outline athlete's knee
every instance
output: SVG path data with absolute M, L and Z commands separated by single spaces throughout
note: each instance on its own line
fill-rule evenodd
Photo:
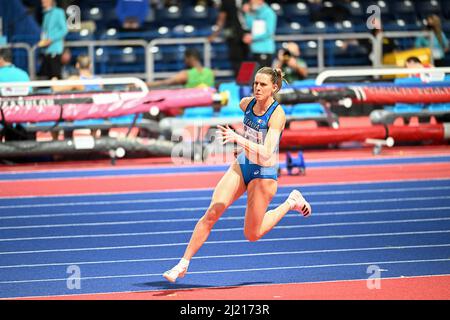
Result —
M 222 215 L 226 208 L 226 206 L 222 203 L 211 203 L 211 204 L 208 208 L 205 214 L 202 218 L 203 222 L 212 227 L 219 219 L 221 215 Z
M 258 231 L 249 229 L 244 229 L 244 235 L 247 240 L 251 242 L 255 242 L 261 239 L 262 235 Z

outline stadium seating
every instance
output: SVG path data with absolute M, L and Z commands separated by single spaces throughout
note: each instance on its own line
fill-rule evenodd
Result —
M 367 32 L 366 20 L 369 15 L 365 10 L 371 5 L 375 5 L 380 9 L 384 30 L 389 31 L 423 30 L 423 21 L 427 15 L 434 13 L 441 17 L 443 29 L 450 36 L 450 0 L 355 0 L 338 2 L 350 13 L 341 21 L 335 21 L 334 17 L 313 21 L 317 8 L 312 2 L 305 0 L 296 1 L 270 0 L 268 2 L 279 17 L 276 31 L 278 35 L 313 34 Z M 142 39 L 148 41 L 159 38 L 173 38 L 204 37 L 210 35 L 218 14 L 217 8 L 211 5 L 207 6 L 198 5 L 196 0 L 179 1 L 180 5 L 172 5 L 167 7 L 162 4 L 152 6 L 145 19 L 142 29 L 124 32 L 121 28 L 115 9 L 116 1 L 104 0 L 80 0 L 76 3 L 81 7 L 82 21 L 95 23 L 95 31 L 91 32 L 72 32 L 67 36 L 66 41 L 91 40 Z M 123 65 L 119 67 L 114 61 L 121 58 L 111 48 L 103 48 L 104 55 L 99 55 L 95 65 L 108 72 L 134 73 L 138 70 L 144 70 L 145 66 L 138 66 L 144 62 L 144 52 L 137 50 L 122 57 Z M 332 45 L 326 49 L 326 67 L 370 64 L 367 52 L 357 45 L 346 50 L 342 47 Z M 161 47 L 155 72 L 170 72 L 183 67 L 183 62 L 179 55 Z M 226 45 L 213 43 L 212 48 L 212 67 L 219 69 L 230 69 Z M 317 41 L 305 41 L 300 43 L 303 57 L 310 67 L 317 67 Z M 22 34 L 14 34 L 9 38 L 16 42 L 36 42 L 36 34 L 33 39 Z M 407 48 L 413 45 L 414 39 L 396 40 L 400 48 Z M 16 64 L 20 67 L 27 68 L 25 59 L 21 58 Z M 331 9 L 338 4 L 331 1 L 323 1 Z M 112 64 L 105 64 L 106 57 L 112 57 Z M 36 6 L 41 1 L 35 0 Z M 15 0 L 10 3 L 18 3 Z M 281 43 L 277 43 L 278 49 Z

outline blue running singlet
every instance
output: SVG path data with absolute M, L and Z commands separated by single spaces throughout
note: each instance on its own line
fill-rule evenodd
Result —
M 254 115 L 253 108 L 256 103 L 256 99 L 254 97 L 245 109 L 244 124 L 244 137 L 253 142 L 260 144 L 264 144 L 265 138 L 269 128 L 269 121 L 272 114 L 279 104 L 276 99 L 264 114 L 260 116 Z M 246 186 L 252 180 L 258 178 L 278 180 L 278 162 L 276 165 L 268 167 L 261 166 L 250 161 L 246 156 L 245 151 L 242 151 L 237 158 Z

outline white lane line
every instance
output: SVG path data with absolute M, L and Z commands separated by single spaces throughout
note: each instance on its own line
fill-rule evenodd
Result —
M 11 226 L 1 227 L 0 226 L 0 230 L 20 230 L 27 229 L 48 228 L 53 228 L 76 227 L 98 226 L 115 225 L 124 225 L 141 224 L 145 224 L 152 223 L 152 220 L 137 220 L 133 221 L 125 220 L 127 221 L 101 222 L 84 223 L 68 224 L 54 224 L 32 225 Z M 243 209 L 247 206 L 235 206 L 234 209 L 240 208 Z M 273 207 L 272 205 L 268 208 Z
M 171 202 L 182 199 L 184 201 L 195 201 L 210 200 L 212 196 L 198 196 L 194 197 L 172 198 L 146 199 L 132 199 L 120 200 L 98 201 L 79 202 L 55 203 L 47 203 L 16 205 L 8 205 L 0 206 L 0 209 L 6 209 L 29 208 L 52 207 L 61 207 L 78 206 L 101 205 L 123 204 L 140 203 L 156 203 Z
M 90 216 L 106 216 L 111 215 L 111 216 L 146 213 L 179 212 L 184 212 L 182 211 L 191 212 L 193 211 L 204 212 L 208 209 L 205 205 L 204 207 L 175 208 L 157 209 L 142 209 L 130 210 L 87 212 L 76 212 L 60 213 L 44 214 L 28 215 L 12 216 L 0 217 L 0 220 L 15 219 L 44 218 L 69 217 Z M 450 207 L 436 207 L 422 207 L 418 208 L 416 207 L 408 209 L 394 209 L 380 210 L 358 211 L 347 211 L 350 212 L 385 212 L 401 210 L 408 210 L 419 211 L 449 209 Z M 186 218 L 184 219 L 166 219 L 152 220 L 155 222 L 176 222 L 198 220 L 198 218 Z M 326 213 L 316 212 L 314 216 L 337 215 L 342 213 L 338 211 L 333 211 L 333 213 Z M 227 210 L 245 209 L 247 205 L 232 205 Z M 269 208 L 274 208 L 282 203 L 272 202 L 269 206 Z M 226 220 L 227 216 L 220 219 L 222 220 Z
M 212 255 L 208 256 L 199 256 L 193 257 L 194 260 L 222 258 L 234 258 L 264 256 L 290 255 L 303 254 L 329 253 L 344 252 L 367 251 L 397 250 L 410 249 L 431 248 L 450 247 L 450 243 L 448 244 L 422 245 L 402 246 L 373 247 L 353 248 L 330 249 L 316 250 L 292 251 L 270 252 L 253 253 L 243 254 Z M 147 262 L 176 261 L 180 259 L 179 257 L 172 257 L 168 258 L 159 258 L 137 259 L 111 260 L 96 261 L 60 262 L 41 264 L 32 264 L 8 265 L 0 266 L 0 269 L 27 268 L 61 266 L 76 265 L 90 265 L 105 264 L 126 263 Z
M 97 251 L 110 250 L 135 249 L 164 247 L 185 246 L 189 243 L 186 242 L 182 243 L 175 243 L 171 243 L 151 244 L 135 245 L 121 246 L 99 247 L 74 248 L 66 249 L 54 249 L 38 250 L 20 251 L 0 252 L 0 255 L 31 254 L 41 253 L 68 252 Z M 302 240 L 312 240 L 335 239 L 360 238 L 363 237 L 386 236 L 400 236 L 409 235 L 432 234 L 437 234 L 450 233 L 450 230 L 435 230 L 433 231 L 420 231 L 408 232 L 386 233 L 378 233 L 342 235 L 316 236 L 295 237 L 287 238 L 278 238 L 260 239 L 259 242 L 293 241 Z M 218 244 L 247 243 L 249 242 L 246 240 L 221 240 L 217 241 L 209 241 L 205 242 L 205 245 Z
M 95 234 L 94 233 L 73 235 L 51 236 L 31 237 L 9 238 L 0 238 L 0 242 L 17 241 L 53 240 L 64 239 L 89 238 L 114 237 L 131 236 L 143 236 L 152 234 L 152 232 L 135 232 L 133 233 L 117 233 Z M 406 208 L 398 209 L 376 210 L 363 210 L 353 211 L 331 212 L 315 213 L 315 216 L 334 216 L 357 215 L 381 213 L 398 213 L 420 211 L 418 212 L 435 211 L 450 210 L 450 207 L 423 207 L 419 208 Z M 147 220 L 150 224 L 161 223 L 170 223 L 197 222 L 199 218 L 166 219 L 161 219 Z M 220 221 L 244 220 L 245 216 L 232 216 L 230 217 L 221 217 Z M 299 218 L 299 214 L 287 214 L 283 219 Z
M 76 212 L 62 213 L 48 214 L 26 215 L 12 216 L 0 217 L 0 220 L 17 219 L 43 218 L 65 217 L 80 216 L 87 216 L 110 215 L 118 215 L 133 214 L 144 213 L 167 212 L 180 212 L 184 211 L 188 212 L 193 211 L 206 211 L 207 207 L 185 207 L 181 208 L 174 208 L 148 209 L 132 210 L 110 211 L 101 211 L 97 212 L 93 211 L 87 212 Z M 228 208 L 231 209 L 237 209 L 245 208 L 245 205 L 241 205 L 239 206 L 235 205 Z
M 449 259 L 404 260 L 392 261 L 380 261 L 362 262 L 348 263 L 332 264 L 314 265 L 292 266 L 284 266 L 260 268 L 233 269 L 221 270 L 199 271 L 192 271 L 188 274 L 207 274 L 230 273 L 255 272 L 263 271 L 303 269 L 318 268 L 326 268 L 339 267 L 354 266 L 371 265 L 394 264 L 409 264 L 416 263 L 439 262 L 446 262 L 450 261 L 450 257 Z M 120 275 L 102 276 L 84 277 L 80 278 L 80 281 L 106 279 L 122 278 L 143 277 L 149 277 L 156 276 L 161 277 L 162 273 L 154 273 L 150 274 L 136 274 Z M 1 281 L 0 284 L 8 284 L 29 283 L 44 282 L 67 281 L 67 278 L 54 278 L 52 279 L 17 280 Z
M 432 197 L 422 197 L 400 198 L 395 198 L 387 199 L 389 198 L 377 199 L 373 199 L 351 200 L 329 201 L 314 202 L 310 202 L 312 206 L 313 204 L 318 205 L 351 204 L 369 203 L 392 202 L 415 201 L 443 200 L 450 199 L 450 196 L 436 196 Z
M 450 217 L 446 217 L 442 218 L 431 218 L 399 220 L 393 220 L 371 221 L 350 222 L 332 223 L 313 224 L 307 225 L 297 225 L 281 226 L 277 226 L 273 229 L 292 229 L 303 228 L 326 227 L 346 226 L 359 225 L 382 224 L 411 223 L 422 222 L 445 221 L 449 221 Z M 184 230 L 178 230 L 158 231 L 148 232 L 147 235 L 153 235 L 176 234 L 192 233 L 193 229 L 186 229 Z M 242 226 L 237 228 L 219 228 L 213 229 L 213 232 L 219 232 L 242 231 Z M 148 220 L 142 221 L 128 222 L 125 224 L 131 224 L 148 223 Z M 95 223 L 95 225 L 110 225 L 107 223 Z M 84 226 L 85 224 L 72 225 L 75 226 Z
M 0 209 L 36 208 L 43 207 L 63 207 L 76 206 L 99 205 L 124 204 L 137 203 L 155 203 L 172 202 L 175 200 L 179 201 L 180 199 L 184 201 L 195 201 L 210 200 L 212 196 L 196 196 L 194 197 L 181 197 L 153 199 L 134 199 L 116 200 L 100 201 L 72 202 L 50 203 L 29 204 L 17 205 L 4 205 L 0 206 Z M 401 188 L 370 189 L 364 190 L 336 190 L 324 191 L 302 192 L 306 196 L 331 195 L 361 194 L 405 192 L 424 191 L 449 190 L 450 186 L 442 186 L 440 187 L 423 187 Z M 274 196 L 277 197 L 289 196 L 289 193 L 279 193 Z M 242 199 L 248 198 L 244 194 L 241 198 Z

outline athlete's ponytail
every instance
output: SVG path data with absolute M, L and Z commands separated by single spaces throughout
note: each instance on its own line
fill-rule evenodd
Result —
M 274 69 L 277 75 L 276 80 L 277 81 L 273 83 L 276 83 L 278 87 L 277 91 L 273 94 L 276 94 L 281 88 L 283 83 L 284 75 L 281 69 L 277 68 L 275 69 Z

